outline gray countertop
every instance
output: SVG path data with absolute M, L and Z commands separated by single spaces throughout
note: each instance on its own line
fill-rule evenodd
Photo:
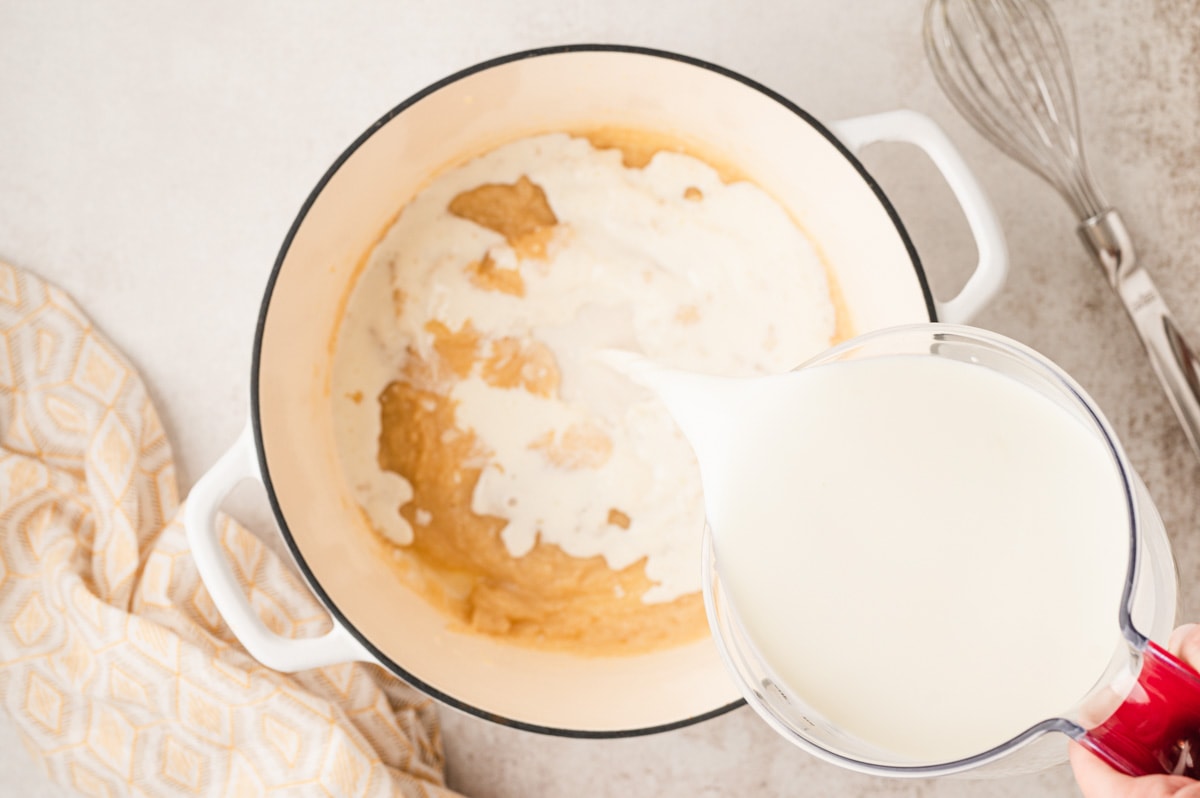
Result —
M 927 68 L 920 45 L 921 0 L 850 4 L 833 0 L 606 0 L 415 0 L 345 4 L 304 2 L 0 2 L 0 258 L 37 272 L 65 287 L 142 372 L 173 441 L 183 487 L 189 487 L 235 437 L 247 413 L 250 343 L 261 293 L 283 235 L 308 191 L 338 153 L 381 113 L 429 82 L 487 57 L 539 45 L 591 41 L 649 45 L 705 58 L 756 78 L 825 120 L 901 107 L 923 110 L 946 128 L 989 193 L 1008 237 L 1012 269 L 1007 287 L 975 322 L 1033 345 L 1076 377 L 1107 413 L 1163 514 L 1179 560 L 1183 618 L 1200 618 L 1193 582 L 1200 568 L 1200 473 L 1121 309 L 1076 239 L 1069 211 L 1051 190 L 998 154 L 948 106 Z M 1200 340 L 1200 18 L 1191 2 L 1051 2 L 1065 26 L 1077 70 L 1086 140 L 1093 168 L 1110 198 L 1122 208 L 1143 257 L 1184 329 Z M 561 795 L 1061 796 L 1075 794 L 1066 768 L 1008 781 L 887 781 L 848 774 L 794 750 L 744 709 L 694 727 L 639 740 L 589 741 L 547 738 L 502 728 L 446 710 L 443 714 L 451 785 L 476 796 Z M 904 145 L 878 145 L 864 155 L 909 227 L 939 295 L 952 294 L 975 254 L 960 213 L 924 156 Z M 13 796 L 58 796 L 67 792 L 46 782 L 0 714 L 0 790 Z

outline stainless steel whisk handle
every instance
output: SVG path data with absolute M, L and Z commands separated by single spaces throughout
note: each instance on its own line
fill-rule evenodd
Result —
M 1194 452 L 1200 457 L 1200 360 L 1179 331 L 1167 306 L 1150 276 L 1137 262 L 1135 250 L 1121 216 L 1115 209 L 1109 209 L 1080 223 L 1078 230 L 1080 236 L 1123 303 L 1148 355 L 1152 367 L 1160 382 Z

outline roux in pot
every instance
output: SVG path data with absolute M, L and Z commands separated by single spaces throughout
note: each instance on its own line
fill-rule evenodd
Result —
M 819 253 L 785 209 L 754 184 L 719 172 L 698 157 L 665 150 L 662 136 L 632 132 L 621 150 L 619 132 L 609 129 L 585 137 L 552 134 L 516 140 L 443 173 L 409 203 L 369 257 L 347 306 L 336 346 L 333 383 L 335 427 L 343 472 L 380 542 L 397 557 L 397 574 L 468 629 L 524 644 L 596 654 L 635 653 L 693 640 L 706 632 L 700 589 L 699 540 L 704 521 L 697 464 L 686 442 L 656 399 L 595 359 L 595 351 L 615 347 L 641 352 L 666 365 L 732 376 L 787 371 L 846 334 L 849 327 Z

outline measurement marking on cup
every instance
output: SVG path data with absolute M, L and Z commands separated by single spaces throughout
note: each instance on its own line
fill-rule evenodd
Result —
M 775 699 L 781 699 L 784 704 L 791 705 L 792 701 L 785 691 L 770 679 L 763 679 L 761 683 L 764 691 L 768 695 L 762 695 L 764 702 L 768 704 L 772 704 L 777 703 Z M 809 729 L 814 728 L 816 724 L 806 716 L 802 715 L 795 716 L 794 720 L 799 722 L 804 728 Z

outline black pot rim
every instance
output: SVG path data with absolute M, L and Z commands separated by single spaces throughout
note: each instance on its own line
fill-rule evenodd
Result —
M 271 509 L 287 547 L 310 588 L 338 622 L 389 671 L 424 693 L 459 710 L 502 725 L 526 731 L 572 738 L 619 738 L 654 734 L 688 726 L 722 715 L 746 703 L 742 698 L 706 712 L 670 723 L 631 729 L 597 731 L 551 727 L 507 718 L 476 707 L 441 691 L 406 670 L 373 645 L 340 610 L 318 582 L 291 533 L 272 482 L 263 444 L 258 385 L 261 369 L 261 352 L 268 311 L 276 283 L 295 236 L 321 192 L 346 161 L 377 131 L 403 111 L 434 92 L 481 71 L 524 59 L 575 52 L 613 52 L 656 57 L 680 62 L 722 75 L 770 98 L 801 118 L 823 136 L 848 160 L 872 191 L 891 219 L 911 259 L 931 321 L 937 321 L 934 301 L 917 252 L 896 211 L 879 186 L 859 161 L 828 128 L 794 103 L 752 79 L 704 60 L 658 49 L 612 44 L 574 44 L 530 49 L 491 59 L 459 71 L 432 84 L 401 102 L 364 131 L 331 165 L 307 197 L 285 237 L 266 286 L 256 326 L 251 367 L 251 417 L 256 453 Z

